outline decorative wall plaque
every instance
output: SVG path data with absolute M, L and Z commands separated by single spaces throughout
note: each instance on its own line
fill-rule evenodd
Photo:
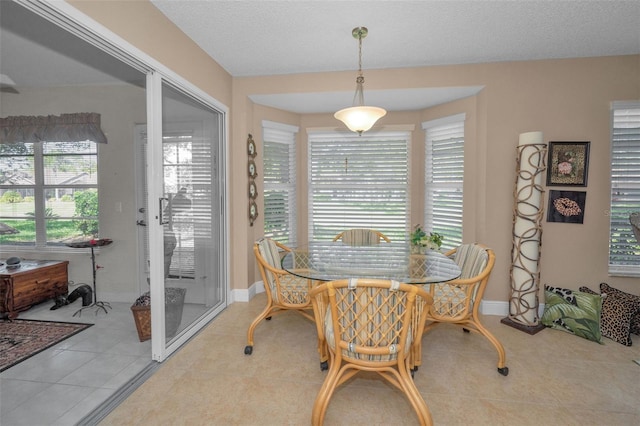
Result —
M 258 194 L 257 186 L 255 180 L 257 173 L 257 167 L 255 162 L 255 158 L 257 155 L 257 150 L 255 142 L 251 134 L 248 134 L 247 144 L 248 162 L 248 167 L 247 169 L 249 177 L 248 193 L 249 201 L 249 212 L 250 226 L 252 226 L 258 215 L 258 207 L 255 201 Z

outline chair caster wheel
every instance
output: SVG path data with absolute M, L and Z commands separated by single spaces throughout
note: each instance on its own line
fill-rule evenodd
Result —
M 266 317 L 265 320 L 269 321 L 273 318 L 270 316 L 268 317 Z
M 509 372 L 508 366 L 507 368 L 505 365 L 505 367 L 497 369 L 500 374 L 504 376 L 507 376 Z
M 329 370 L 328 369 L 328 361 L 324 361 L 320 363 L 320 367 L 321 371 Z
M 248 345 L 248 346 L 245 347 L 244 352 L 245 355 L 251 355 L 252 353 L 252 351 L 253 347 Z

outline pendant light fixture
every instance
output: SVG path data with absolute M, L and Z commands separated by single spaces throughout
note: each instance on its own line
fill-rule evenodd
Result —
M 386 111 L 382 108 L 371 106 L 365 106 L 363 90 L 364 78 L 362 71 L 362 39 L 366 37 L 369 30 L 365 27 L 357 27 L 352 30 L 352 36 L 358 40 L 359 50 L 359 68 L 356 80 L 356 90 L 353 101 L 353 107 L 342 109 L 334 114 L 335 118 L 341 121 L 352 131 L 356 132 L 360 135 L 365 131 L 369 130 L 376 122 L 379 119 L 386 115 Z

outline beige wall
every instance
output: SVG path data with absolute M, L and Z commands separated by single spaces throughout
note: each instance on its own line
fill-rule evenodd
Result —
M 214 61 L 198 46 L 173 24 L 154 6 L 147 0 L 71 0 L 67 2 L 80 11 L 92 18 L 168 68 L 194 83 L 203 90 L 213 95 L 219 101 L 229 107 L 231 100 L 231 77 L 221 66 Z
M 509 291 L 509 275 L 512 223 L 512 196 L 515 174 L 515 149 L 520 132 L 543 131 L 545 141 L 592 141 L 588 188 L 576 188 L 588 191 L 584 225 L 544 223 L 541 282 L 575 288 L 583 284 L 595 287 L 601 280 L 638 294 L 638 280 L 607 276 L 609 185 L 609 105 L 612 100 L 640 100 L 640 55 L 583 59 L 482 64 L 387 70 L 367 70 L 367 90 L 421 87 L 485 86 L 475 97 L 423 111 L 398 113 L 390 112 L 378 125 L 414 124 L 416 129 L 413 138 L 414 152 L 421 152 L 419 146 L 424 136 L 420 126 L 422 121 L 462 112 L 467 114 L 467 143 L 464 219 L 466 241 L 480 241 L 494 247 L 497 257 L 496 267 L 486 295 L 489 300 L 507 301 Z M 246 78 L 232 78 L 145 0 L 137 1 L 74 1 L 70 3 L 230 107 L 230 182 L 231 288 L 244 290 L 259 279 L 250 246 L 262 233 L 262 214 L 253 228 L 248 226 L 247 209 L 246 137 L 251 132 L 258 143 L 259 161 L 262 150 L 260 122 L 265 119 L 301 126 L 299 138 L 301 157 L 304 153 L 305 127 L 336 127 L 336 122 L 330 113 L 301 116 L 254 105 L 248 98 L 249 94 L 283 93 L 353 90 L 353 72 L 327 73 Z M 412 223 L 422 222 L 422 204 L 416 202 L 412 208 Z M 412 177 L 417 183 L 421 155 L 412 160 Z M 300 178 L 303 185 L 306 174 L 301 160 Z M 306 206 L 300 204 L 300 217 L 306 217 Z M 129 180 L 131 173 L 125 173 L 123 181 Z M 307 200 L 301 191 L 300 202 Z
M 136 124 L 146 122 L 146 99 L 144 89 L 133 86 L 107 86 L 103 87 L 69 87 L 49 89 L 21 89 L 19 94 L 3 93 L 0 116 L 23 115 L 55 115 L 80 112 L 95 112 L 101 114 L 101 126 L 107 137 L 108 144 L 99 144 L 99 173 L 100 231 L 101 237 L 115 240 L 113 245 L 97 250 L 96 263 L 102 267 L 97 274 L 97 288 L 101 300 L 122 301 L 133 301 L 139 294 L 137 270 L 137 253 L 138 249 L 134 186 L 135 168 L 133 136 Z M 69 260 L 69 279 L 76 283 L 92 283 L 92 270 L 89 249 L 61 250 L 52 249 L 42 252 L 21 252 L 16 254 L 22 257 L 59 260 Z
M 584 225 L 543 222 L 543 244 L 541 262 L 541 283 L 577 288 L 581 285 L 596 287 L 603 281 L 635 293 L 639 292 L 637 279 L 607 276 L 610 157 L 610 101 L 640 99 L 640 55 L 629 56 L 484 64 L 408 69 L 366 71 L 369 90 L 413 87 L 484 86 L 483 90 L 475 96 L 415 113 L 388 113 L 376 126 L 414 124 L 412 171 L 413 186 L 412 223 L 421 223 L 422 217 L 421 176 L 424 134 L 420 122 L 462 112 L 466 113 L 464 240 L 482 242 L 494 248 L 497 257 L 496 266 L 486 296 L 488 300 L 507 301 L 509 294 L 509 279 L 516 149 L 520 132 L 543 131 L 545 141 L 591 141 L 588 188 L 566 188 L 587 191 Z M 327 73 L 298 76 L 275 76 L 235 79 L 234 98 L 242 99 L 253 93 L 290 93 L 344 89 L 343 81 L 350 81 L 348 73 Z M 301 126 L 299 157 L 302 188 L 306 177 L 305 127 L 339 127 L 331 114 L 313 114 L 299 117 L 283 117 L 283 123 Z M 257 135 L 264 108 L 252 107 L 252 129 L 247 129 Z M 306 228 L 306 197 L 299 198 L 302 233 Z M 245 240 L 247 244 L 261 236 L 262 217 Z M 248 258 L 248 283 L 259 279 Z

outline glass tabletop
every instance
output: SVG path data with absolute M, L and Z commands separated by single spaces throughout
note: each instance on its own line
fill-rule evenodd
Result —
M 370 246 L 355 246 L 337 242 L 324 241 L 313 242 L 306 246 L 300 247 L 285 255 L 282 260 L 282 268 L 295 275 L 313 280 L 326 281 L 349 278 L 368 278 L 391 279 L 406 283 L 421 284 L 449 281 L 460 276 L 461 271 L 457 264 L 451 259 L 439 252 L 430 250 L 427 254 L 412 254 L 409 242 L 395 243 L 382 243 Z

